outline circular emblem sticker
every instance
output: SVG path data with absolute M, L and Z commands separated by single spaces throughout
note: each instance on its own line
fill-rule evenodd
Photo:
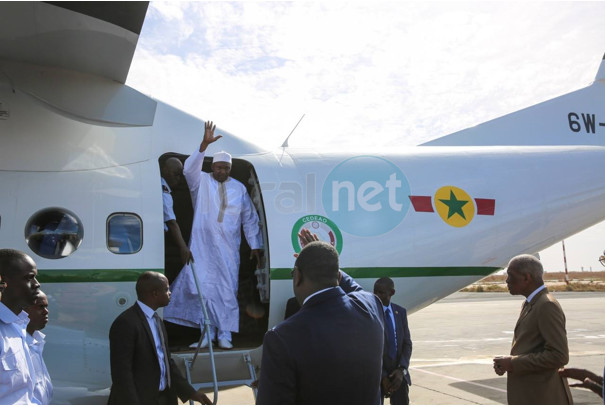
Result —
M 309 229 L 312 234 L 316 234 L 320 240 L 329 242 L 334 247 L 340 255 L 343 244 L 342 234 L 336 224 L 326 217 L 318 215 L 308 215 L 299 219 L 294 225 L 292 231 L 292 245 L 295 252 L 299 253 L 302 249 L 298 234 L 303 229 Z
M 475 214 L 475 208 L 471 198 L 464 190 L 453 186 L 444 186 L 439 189 L 434 196 L 434 205 L 441 218 L 449 225 L 455 227 L 461 227 L 465 226 L 471 222 Z
M 344 232 L 359 236 L 379 236 L 392 230 L 400 224 L 408 211 L 410 204 L 409 196 L 410 192 L 408 181 L 397 165 L 383 158 L 371 156 L 358 156 L 346 160 L 337 165 L 328 175 L 323 185 L 322 194 L 322 201 L 325 213 L 337 222 Z

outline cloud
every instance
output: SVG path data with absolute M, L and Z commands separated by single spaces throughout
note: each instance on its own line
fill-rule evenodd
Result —
M 604 47 L 603 3 L 509 3 L 335 2 L 205 2 L 158 4 L 153 2 L 144 27 L 128 81 L 130 85 L 197 116 L 212 119 L 221 127 L 270 148 L 280 145 L 302 114 L 307 115 L 291 139 L 292 145 L 340 146 L 353 140 L 362 147 L 417 144 L 476 124 L 575 89 L 592 80 Z
M 403 148 L 454 132 L 577 89 L 591 83 L 605 50 L 604 2 L 371 2 L 151 2 L 127 83 L 137 89 L 203 119 L 212 119 L 221 128 L 269 149 L 279 147 L 302 115 L 307 114 L 289 141 L 291 146 L 325 149 L 361 148 L 371 150 L 382 147 Z M 575 237 L 568 240 L 568 255 L 584 253 L 577 264 L 598 265 L 583 243 L 575 250 Z M 563 261 L 557 246 L 543 260 L 548 270 L 558 270 Z M 592 254 L 604 246 L 604 225 L 603 221 L 590 236 L 597 245 Z

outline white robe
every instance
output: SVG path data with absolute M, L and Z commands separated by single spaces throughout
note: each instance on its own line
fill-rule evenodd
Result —
M 239 332 L 239 309 L 237 300 L 239 264 L 240 260 L 241 225 L 243 226 L 245 237 L 251 249 L 261 249 L 262 243 L 258 216 L 244 185 L 230 177 L 224 183 L 226 188 L 227 202 L 222 222 L 217 222 L 220 214 L 221 198 L 219 191 L 220 184 L 212 175 L 201 171 L 204 154 L 197 151 L 184 162 L 184 174 L 191 192 L 194 214 L 190 243 L 190 247 L 194 260 L 194 265 L 211 324 L 222 331 Z M 163 309 L 164 320 L 183 325 L 197 327 L 204 323 L 198 295 L 190 266 L 186 264 L 171 286 L 171 303 Z

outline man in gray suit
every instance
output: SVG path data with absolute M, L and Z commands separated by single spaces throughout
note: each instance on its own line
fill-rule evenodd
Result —
M 512 295 L 522 295 L 526 297 L 519 318 L 515 327 L 510 356 L 501 356 L 494 358 L 494 368 L 497 375 L 508 373 L 507 386 L 508 404 L 572 404 L 572 398 L 566 380 L 559 376 L 558 369 L 568 363 L 568 347 L 565 323 L 565 316 L 558 302 L 548 291 L 543 282 L 543 267 L 538 259 L 530 255 L 521 255 L 513 258 L 509 263 L 507 271 L 507 283 L 509 291 Z

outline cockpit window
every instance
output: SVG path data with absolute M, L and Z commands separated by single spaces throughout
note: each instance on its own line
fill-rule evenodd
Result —
M 33 252 L 42 257 L 50 259 L 60 259 L 68 256 L 77 250 L 81 243 L 84 235 L 84 231 L 82 223 L 78 217 L 72 212 L 62 208 L 48 208 L 39 211 L 32 215 L 28 221 L 25 228 L 25 239 L 28 245 Z
M 141 250 L 143 241 L 143 226 L 141 218 L 137 215 L 132 213 L 112 213 L 107 220 L 107 246 L 110 251 L 116 254 L 131 254 L 136 253 Z

